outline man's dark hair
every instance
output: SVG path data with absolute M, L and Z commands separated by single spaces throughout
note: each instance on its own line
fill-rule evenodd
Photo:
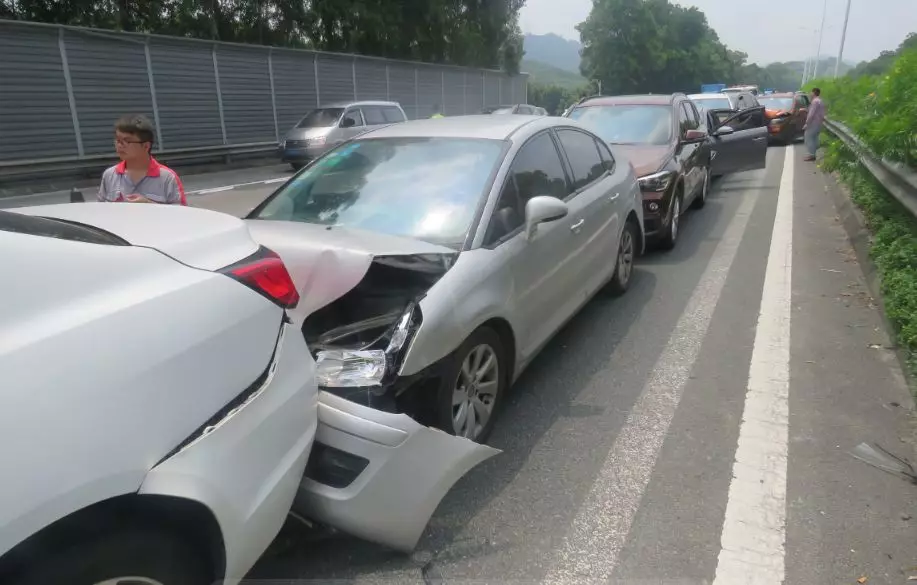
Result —
M 820 96 L 821 91 L 820 88 L 815 87 L 815 88 L 812 89 L 812 93 L 816 96 Z
M 151 147 L 155 140 L 155 132 L 153 124 L 146 116 L 137 114 L 123 116 L 118 119 L 115 125 L 116 131 L 129 134 L 136 136 L 139 140 L 145 143 L 150 143 Z

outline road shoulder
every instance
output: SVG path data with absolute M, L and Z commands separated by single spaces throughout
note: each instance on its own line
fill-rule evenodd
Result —
M 792 327 L 786 556 L 787 584 L 852 583 L 865 576 L 869 583 L 903 583 L 917 565 L 913 544 L 917 538 L 917 513 L 913 504 L 917 489 L 905 481 L 854 459 L 849 452 L 861 442 L 877 443 L 892 452 L 913 460 L 913 405 L 896 353 L 890 342 L 880 308 L 871 295 L 864 273 L 835 203 L 839 186 L 812 164 L 799 162 L 795 177 L 793 302 Z

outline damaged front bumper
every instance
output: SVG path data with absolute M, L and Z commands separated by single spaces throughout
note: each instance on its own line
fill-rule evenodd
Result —
M 319 424 L 310 460 L 293 505 L 294 513 L 318 521 L 358 537 L 405 552 L 413 550 L 438 504 L 455 482 L 478 464 L 500 452 L 496 449 L 422 425 L 406 415 L 380 411 L 323 391 L 319 398 Z

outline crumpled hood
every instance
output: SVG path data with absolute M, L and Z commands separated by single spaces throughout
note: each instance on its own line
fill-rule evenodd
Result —
M 454 249 L 409 238 L 355 229 L 286 221 L 245 219 L 253 240 L 280 254 L 300 294 L 301 300 L 290 315 L 299 324 L 310 314 L 336 300 L 360 283 L 376 256 L 438 255 L 456 256 L 458 252 Z
M 657 172 L 672 155 L 672 148 L 668 145 L 610 145 L 615 152 L 624 155 L 631 163 L 635 169 L 635 173 L 638 178 L 644 176 Z

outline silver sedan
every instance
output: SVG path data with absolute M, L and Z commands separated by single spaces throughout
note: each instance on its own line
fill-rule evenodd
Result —
M 601 288 L 615 295 L 628 290 L 635 256 L 643 250 L 641 195 L 630 163 L 616 158 L 602 140 L 572 119 L 538 116 L 465 116 L 403 123 L 371 131 L 327 153 L 293 177 L 246 218 L 255 239 L 281 254 L 300 290 L 303 333 L 317 363 L 319 386 L 328 393 L 378 410 L 403 414 L 458 436 L 482 443 L 493 427 L 496 411 L 510 386 L 552 336 Z

